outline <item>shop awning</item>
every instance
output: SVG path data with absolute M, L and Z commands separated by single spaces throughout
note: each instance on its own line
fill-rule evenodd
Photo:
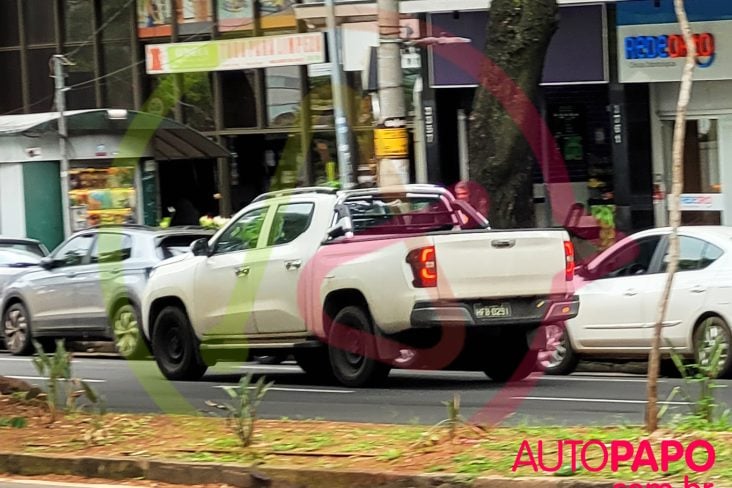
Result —
M 70 137 L 83 134 L 114 134 L 123 137 L 128 134 L 135 137 L 135 141 L 150 139 L 154 151 L 155 160 L 207 159 L 232 156 L 228 150 L 196 130 L 170 119 L 143 112 L 114 109 L 96 109 L 71 111 L 64 112 Z M 59 112 L 0 116 L 0 136 L 32 135 L 58 131 Z

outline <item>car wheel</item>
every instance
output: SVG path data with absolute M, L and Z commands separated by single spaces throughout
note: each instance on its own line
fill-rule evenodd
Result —
M 3 317 L 3 334 L 6 346 L 9 352 L 14 355 L 30 355 L 33 351 L 33 341 L 30 317 L 24 305 L 18 302 L 13 304 L 7 308 Z
M 372 323 L 367 313 L 357 306 L 349 306 L 340 310 L 334 320 L 328 337 L 329 345 L 329 356 L 334 376 L 342 385 L 350 387 L 360 387 L 374 385 L 379 383 L 386 379 L 390 370 L 390 366 L 378 361 L 375 340 L 375 335 Z
M 545 326 L 546 338 L 546 349 L 538 353 L 538 363 L 541 371 L 550 375 L 567 375 L 571 373 L 575 370 L 578 363 L 578 359 L 571 346 L 566 326 L 559 324 L 553 324 Z
M 139 313 L 133 305 L 129 304 L 125 304 L 117 308 L 114 312 L 112 318 L 112 330 L 114 337 L 115 346 L 120 355 L 126 359 L 132 360 L 145 358 L 149 353 L 148 349 L 141 331 L 139 320 Z
M 538 351 L 529 348 L 525 334 L 521 333 L 503 333 L 496 341 L 498 345 L 487 358 L 488 363 L 484 365 L 483 370 L 487 376 L 496 382 L 520 381 L 525 378 L 534 371 L 538 356 Z
M 152 346 L 154 356 L 160 370 L 167 379 L 174 380 L 197 380 L 203 376 L 207 368 L 200 356 L 198 342 L 192 330 L 188 317 L 179 307 L 171 306 L 164 308 L 156 318 L 153 333 Z
M 706 368 L 711 368 L 710 364 L 713 359 L 713 355 L 718 355 L 717 377 L 722 378 L 729 378 L 732 374 L 732 356 L 731 352 L 732 338 L 729 327 L 725 321 L 719 316 L 711 316 L 702 321 L 697 327 L 694 333 L 694 342 L 695 360 L 696 364 Z M 718 350 L 714 349 L 718 346 Z

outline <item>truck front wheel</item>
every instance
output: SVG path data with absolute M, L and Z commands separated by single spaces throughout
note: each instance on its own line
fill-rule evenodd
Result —
M 198 380 L 203 376 L 207 368 L 200 356 L 197 339 L 194 334 L 187 315 L 181 308 L 174 306 L 167 306 L 160 312 L 155 321 L 152 342 L 153 354 L 160 370 L 168 380 Z
M 329 356 L 334 376 L 342 385 L 350 387 L 360 387 L 378 384 L 387 378 L 390 370 L 388 365 L 379 361 L 376 346 L 376 337 L 373 325 L 368 314 L 360 306 L 346 306 L 337 313 L 329 332 L 328 341 Z
M 496 382 L 520 381 L 525 378 L 534 371 L 537 359 L 537 355 L 538 351 L 530 349 L 528 345 L 526 335 L 522 333 L 503 333 L 496 340 L 496 346 L 491 353 L 487 357 L 483 369 L 486 375 Z

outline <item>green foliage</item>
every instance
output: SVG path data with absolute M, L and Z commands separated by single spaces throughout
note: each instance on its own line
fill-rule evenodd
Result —
M 4 427 L 17 428 L 25 428 L 27 425 L 27 419 L 24 417 L 0 417 L 0 428 Z
M 224 389 L 233 401 L 233 403 L 221 404 L 209 403 L 217 408 L 228 411 L 228 422 L 230 427 L 239 439 L 243 447 L 248 447 L 252 444 L 256 419 L 257 415 L 256 409 L 274 382 L 265 383 L 265 377 L 260 377 L 258 381 L 252 385 L 252 375 L 249 373 L 241 378 L 237 386 L 231 387 L 225 387 Z
M 71 367 L 72 353 L 66 350 L 63 340 L 56 340 L 56 351 L 51 355 L 47 354 L 38 342 L 33 342 L 37 354 L 33 359 L 33 364 L 39 375 L 47 377 L 48 384 L 46 398 L 47 403 L 51 416 L 51 422 L 55 422 L 59 403 L 63 404 L 66 413 L 79 411 L 78 400 L 83 395 L 101 416 L 104 412 L 102 399 L 98 394 L 89 384 L 80 379 L 73 377 Z
M 685 386 L 677 386 L 672 390 L 659 414 L 659 418 L 663 417 L 667 412 L 670 403 L 678 396 L 688 403 L 691 411 L 685 415 L 677 415 L 673 421 L 674 427 L 685 430 L 732 430 L 732 423 L 730 419 L 730 410 L 718 402 L 715 395 L 715 390 L 727 387 L 718 383 L 716 379 L 719 374 L 721 365 L 720 359 L 724 349 L 720 335 L 709 350 L 709 360 L 704 362 L 691 364 L 685 363 L 684 358 L 672 349 L 671 354 L 671 359 L 681 375 Z M 705 322 L 700 326 L 703 328 L 709 325 Z M 702 330 L 702 334 L 706 331 Z

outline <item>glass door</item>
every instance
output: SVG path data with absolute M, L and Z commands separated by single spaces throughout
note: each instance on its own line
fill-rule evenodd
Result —
M 686 136 L 684 154 L 684 184 L 681 202 L 682 218 L 682 225 L 721 225 L 721 214 L 723 206 L 721 195 L 722 191 L 719 158 L 719 141 L 718 120 L 710 118 L 701 118 L 686 121 Z M 672 184 L 672 157 L 674 120 L 663 121 L 664 151 L 664 178 L 667 191 L 670 195 Z

